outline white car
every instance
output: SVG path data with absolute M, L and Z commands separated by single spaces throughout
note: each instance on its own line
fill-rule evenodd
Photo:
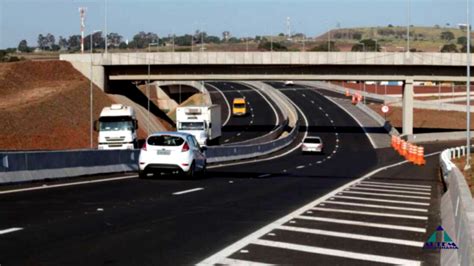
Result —
M 197 141 L 193 135 L 187 133 L 175 132 L 159 132 L 151 135 L 147 138 L 140 152 L 139 159 L 139 178 L 146 178 L 148 173 L 172 173 L 185 174 L 189 177 L 194 177 L 197 172 L 204 173 L 206 169 L 206 157 L 204 153 L 205 148 L 200 147 Z
M 294 82 L 290 80 L 284 82 L 284 86 L 293 86 L 294 84 Z
M 302 147 L 302 151 L 303 153 L 308 152 L 314 152 L 323 153 L 323 143 L 320 137 L 314 136 L 308 136 L 303 140 Z

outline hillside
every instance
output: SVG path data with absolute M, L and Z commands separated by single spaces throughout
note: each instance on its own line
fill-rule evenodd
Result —
M 377 40 L 381 47 L 385 50 L 391 52 L 400 51 L 404 51 L 406 44 L 406 26 L 390 26 L 382 27 L 378 26 L 376 27 L 368 27 L 346 28 L 334 29 L 321 35 L 316 37 L 316 40 L 322 42 L 327 41 L 330 33 L 330 39 L 336 42 L 336 46 L 343 51 L 351 48 L 353 44 L 357 43 L 360 39 L 370 39 Z M 466 36 L 466 31 L 458 28 L 448 27 L 424 27 L 412 26 L 410 29 L 410 48 L 418 51 L 431 52 L 439 52 L 441 47 L 446 44 L 457 44 L 457 38 Z M 445 32 L 452 32 L 452 40 L 451 37 L 443 39 L 441 35 Z M 459 50 L 463 45 L 457 45 Z
M 0 150 L 43 150 L 66 149 L 78 149 L 89 148 L 90 144 L 89 132 L 90 128 L 89 107 L 89 80 L 77 71 L 68 62 L 53 60 L 55 61 L 28 61 L 0 64 L 0 114 L 2 118 L 0 122 Z M 114 102 L 98 88 L 94 87 L 93 92 L 94 106 L 94 119 L 97 119 L 102 108 Z M 94 131 L 93 141 L 96 148 L 97 142 L 97 136 Z M 145 134 L 140 130 L 140 136 Z

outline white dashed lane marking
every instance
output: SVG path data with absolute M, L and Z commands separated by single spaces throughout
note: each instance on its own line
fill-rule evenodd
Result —
M 17 231 L 23 230 L 23 228 L 17 227 L 13 227 L 15 228 L 3 229 L 5 230 L 0 230 L 0 235 L 5 234 L 11 233 Z
M 203 190 L 205 189 L 201 187 L 199 188 L 195 188 L 182 191 L 171 193 L 174 195 L 180 195 L 194 192 L 202 190 Z

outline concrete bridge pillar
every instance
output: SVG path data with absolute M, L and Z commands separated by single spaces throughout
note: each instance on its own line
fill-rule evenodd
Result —
M 407 135 L 409 139 L 413 134 L 413 108 L 414 94 L 413 79 L 408 79 L 404 81 L 403 94 L 402 111 L 403 109 L 402 120 L 402 129 L 403 135 Z

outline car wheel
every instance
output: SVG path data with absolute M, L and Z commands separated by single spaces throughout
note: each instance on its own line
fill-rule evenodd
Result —
M 147 176 L 147 172 L 145 170 L 141 171 L 143 170 L 139 170 L 139 174 L 138 172 L 139 176 L 140 179 L 145 179 Z
M 190 178 L 194 178 L 195 174 L 195 163 L 193 162 L 190 167 L 190 168 L 186 174 L 187 177 Z
M 200 174 L 202 175 L 200 176 L 205 176 L 207 171 L 207 162 L 205 161 L 203 165 L 203 167 Z

